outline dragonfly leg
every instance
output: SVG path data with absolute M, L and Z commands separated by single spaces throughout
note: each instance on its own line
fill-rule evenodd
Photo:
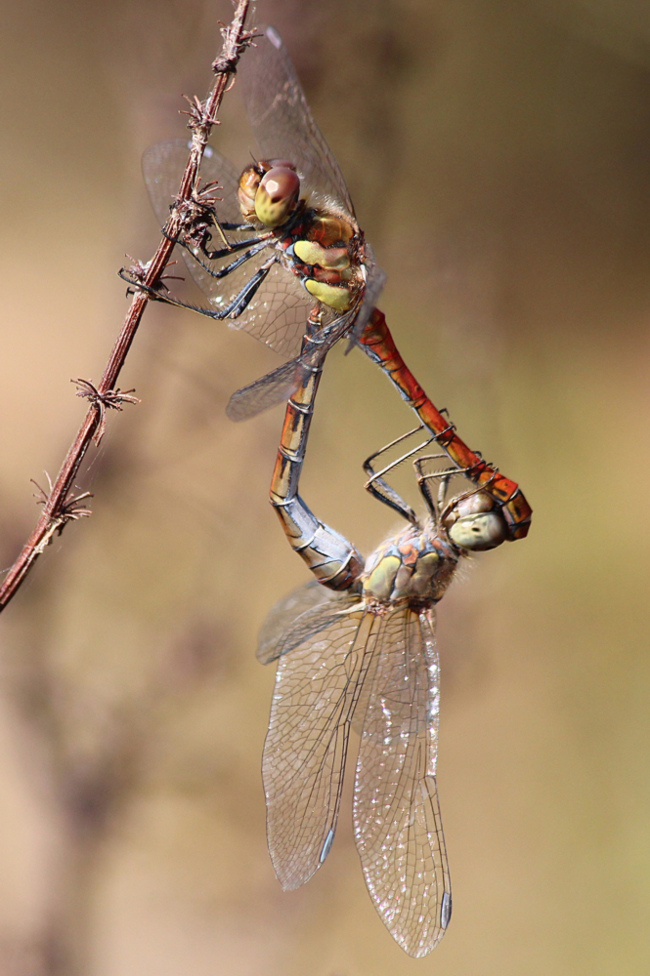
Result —
M 448 455 L 424 455 L 417 458 L 413 461 L 418 486 L 436 526 L 440 523 L 441 515 L 445 510 L 445 503 L 450 480 L 456 474 L 461 473 L 458 467 L 430 472 L 425 471 L 425 463 L 432 461 L 439 461 Z M 434 498 L 430 482 L 438 480 L 438 487 L 437 498 Z M 465 494 L 473 494 L 479 491 L 478 487 Z M 458 503 L 458 496 L 454 500 L 454 504 Z
M 493 498 L 501 510 L 508 528 L 508 535 L 511 540 L 526 537 L 530 525 L 532 510 L 518 485 L 506 477 L 465 444 L 457 434 L 454 427 L 433 404 L 404 362 L 390 333 L 383 314 L 375 308 L 358 341 L 368 356 L 384 370 L 403 398 L 412 408 L 440 446 L 451 459 L 474 484 Z
M 251 229 L 251 225 L 245 222 L 241 223 L 237 223 L 224 221 L 218 221 L 218 227 L 224 230 L 237 231 L 242 232 Z M 208 251 L 206 250 L 206 255 L 210 256 Z
M 278 261 L 278 257 L 275 253 L 255 272 L 241 290 L 231 301 L 226 309 L 222 310 L 220 317 L 237 318 L 246 309 L 273 266 Z
M 270 491 L 270 500 L 278 515 L 290 545 L 302 557 L 319 582 L 335 590 L 349 589 L 357 584 L 364 567 L 363 559 L 354 546 L 341 535 L 316 518 L 298 493 L 300 479 L 313 412 L 313 407 L 328 346 L 318 341 L 320 316 L 315 309 L 309 320 L 300 362 L 297 366 L 298 384 L 296 391 L 288 400 L 279 448 Z
M 164 226 L 161 230 L 162 236 L 176 245 L 187 250 L 196 261 L 212 276 L 218 276 L 210 268 L 203 264 L 199 257 L 199 253 L 208 260 L 212 261 L 219 260 L 235 253 L 245 248 L 253 247 L 263 241 L 268 242 L 273 238 L 272 232 L 246 239 L 232 242 L 228 240 L 222 230 L 222 225 L 218 224 L 211 228 L 203 225 L 199 228 L 192 228 L 188 231 L 182 231 L 176 236 L 167 233 Z M 210 232 L 219 229 L 225 247 L 218 249 L 208 250 L 205 243 L 206 237 L 211 240 Z M 238 229 L 255 230 L 248 225 L 243 227 Z
M 216 279 L 220 279 L 225 277 L 272 243 L 272 234 L 234 243 L 231 247 L 209 252 L 201 247 L 197 248 L 178 239 L 177 244 L 186 249 L 196 263 L 200 265 L 207 274 Z M 217 271 L 213 270 L 201 259 L 200 255 L 204 255 L 208 260 L 218 260 L 245 248 L 249 248 L 244 254 L 239 256 L 233 261 Z
M 450 469 L 429 472 L 425 470 L 425 463 L 440 459 L 446 455 L 423 455 L 415 460 L 414 464 L 418 485 L 430 512 L 433 516 L 436 523 L 446 515 L 451 510 L 458 507 L 459 502 L 472 497 L 480 492 L 489 493 L 487 485 L 473 488 L 453 497 L 450 502 L 446 502 L 448 488 L 452 477 L 456 474 L 461 473 L 457 467 Z M 430 485 L 431 481 L 439 481 L 437 500 L 434 500 Z
M 125 269 L 121 269 L 117 274 L 132 287 L 146 292 L 153 299 L 175 307 L 184 308 L 197 312 L 207 317 L 219 320 L 227 318 L 237 318 L 247 307 L 271 269 L 274 263 L 278 260 L 277 255 L 272 255 L 256 272 L 223 309 L 212 309 L 181 301 L 163 293 L 158 289 L 147 286 L 134 274 L 130 274 Z
M 383 477 L 391 470 L 430 444 L 434 438 L 430 437 L 422 443 L 413 448 L 377 472 L 373 468 L 372 462 L 396 445 L 424 429 L 421 423 L 419 426 L 394 440 L 367 458 L 363 464 L 364 471 L 369 475 L 369 479 L 364 486 L 373 496 L 397 512 L 413 525 L 418 526 L 419 522 L 414 511 L 401 497 Z

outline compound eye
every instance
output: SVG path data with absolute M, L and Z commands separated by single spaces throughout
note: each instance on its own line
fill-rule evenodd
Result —
M 265 174 L 261 181 L 255 197 L 255 212 L 259 221 L 266 226 L 272 228 L 280 226 L 285 223 L 295 209 L 300 194 L 300 180 L 295 171 L 286 167 L 274 167 Z
M 479 491 L 471 494 L 465 497 L 460 497 L 456 502 L 454 506 L 454 511 L 457 517 L 465 516 L 492 511 L 495 507 L 494 501 L 485 491 Z
M 241 211 L 243 216 L 247 221 L 251 221 L 255 219 L 255 197 L 261 181 L 261 173 L 256 165 L 250 165 L 243 170 L 239 181 L 238 192 L 238 198 Z
M 458 547 L 474 551 L 484 551 L 497 547 L 507 539 L 507 530 L 505 521 L 500 513 L 494 512 L 483 513 L 461 516 L 448 530 L 449 537 Z
M 265 161 L 260 161 L 259 165 L 265 173 L 271 170 L 271 169 L 278 168 L 288 169 L 295 172 L 296 171 L 296 167 L 291 161 L 282 159 L 272 159 Z

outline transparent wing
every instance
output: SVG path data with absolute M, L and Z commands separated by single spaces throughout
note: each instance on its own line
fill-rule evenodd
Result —
M 319 345 L 316 352 L 298 356 L 260 378 L 249 385 L 236 391 L 231 397 L 226 409 L 229 419 L 239 422 L 250 418 L 274 406 L 286 401 L 301 384 L 306 381 L 303 370 L 316 364 L 316 355 L 321 363 L 330 347 L 349 331 L 351 323 L 354 319 L 354 312 L 349 312 L 330 321 L 329 325 L 324 326 L 319 336 Z M 327 310 L 324 310 L 323 318 L 327 319 Z
M 154 144 L 145 151 L 142 160 L 143 175 L 155 214 L 162 225 L 166 222 L 172 202 L 179 189 L 182 176 L 187 163 L 191 143 L 187 140 L 177 139 Z M 214 191 L 214 196 L 224 197 L 221 201 L 217 201 L 216 210 L 220 221 L 241 224 L 243 219 L 238 205 L 237 194 L 240 173 L 230 161 L 208 146 L 201 167 L 202 186 L 214 181 L 219 183 L 220 189 Z
M 376 633 L 372 651 L 375 662 L 368 689 L 355 784 L 354 817 L 356 842 L 369 892 L 390 933 L 408 954 L 417 958 L 431 951 L 445 932 L 451 913 L 451 888 L 436 786 L 439 690 L 439 666 L 431 615 L 423 612 L 419 617 L 406 607 L 383 618 L 381 630 Z
M 338 614 L 360 600 L 357 594 L 339 593 L 328 589 L 317 581 L 312 581 L 297 589 L 274 605 L 262 626 L 257 654 L 258 660 L 264 664 L 268 664 L 337 622 Z
M 299 350 L 307 316 L 314 302 L 294 275 L 279 262 L 272 269 L 243 313 L 228 323 L 231 328 L 240 329 L 252 335 L 284 356 L 295 355 Z M 188 157 L 189 143 L 183 140 L 172 140 L 151 146 L 143 156 L 143 174 L 155 213 L 162 224 L 167 220 L 171 203 L 178 190 Z M 196 283 L 208 298 L 213 308 L 223 309 L 244 286 L 271 254 L 276 245 L 274 241 L 221 280 L 212 275 L 236 259 L 243 252 L 236 252 L 213 262 L 201 257 L 201 263 L 183 248 L 183 253 L 189 270 Z M 239 174 L 231 162 L 213 149 L 207 148 L 201 167 L 202 186 L 216 181 L 220 188 L 210 195 L 222 197 L 215 205 L 219 222 L 241 224 L 243 219 L 237 201 Z M 243 231 L 226 231 L 226 235 L 232 243 L 256 237 L 259 232 L 252 226 Z M 214 233 L 213 247 L 222 247 L 219 236 Z
M 318 198 L 314 202 L 336 204 L 354 218 L 354 211 L 344 179 L 336 161 L 314 120 L 288 54 L 277 32 L 271 27 L 267 27 L 241 62 L 238 73 L 243 85 L 248 116 L 264 159 L 279 158 L 291 160 L 296 166 L 304 188 Z
M 365 253 L 364 266 L 366 270 L 366 284 L 361 305 L 356 315 L 350 336 L 349 351 L 363 331 L 373 311 L 386 280 L 386 272 L 376 263 L 373 250 L 370 244 L 366 242 L 364 245 Z
M 315 352 L 310 353 L 309 359 L 302 355 L 296 357 L 258 379 L 248 386 L 236 391 L 231 397 L 225 411 L 231 420 L 239 422 L 250 418 L 273 406 L 286 401 L 304 380 L 304 376 L 301 371 L 303 367 L 309 369 L 316 364 L 315 356 L 322 362 L 332 346 L 350 332 L 360 313 L 356 308 L 340 316 L 332 318 L 328 310 L 324 308 L 322 312 L 323 319 L 326 323 L 319 334 L 319 344 Z M 363 311 L 367 311 L 366 320 L 375 305 L 367 305 L 364 298 Z
M 264 748 L 263 775 L 267 806 L 267 830 L 269 850 L 278 879 L 286 890 L 298 888 L 313 875 L 328 854 L 336 828 L 348 741 L 350 716 L 358 683 L 363 680 L 364 646 L 375 619 L 373 615 L 360 612 L 336 617 L 329 627 L 306 639 L 279 660 L 268 732 Z
M 226 408 L 226 413 L 230 420 L 240 422 L 251 418 L 262 412 L 288 400 L 298 387 L 301 376 L 300 369 L 301 361 L 298 357 L 291 360 L 257 380 L 252 384 L 233 393 Z

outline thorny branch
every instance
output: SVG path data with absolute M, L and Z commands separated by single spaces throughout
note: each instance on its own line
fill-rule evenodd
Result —
M 78 388 L 76 395 L 88 399 L 93 406 L 97 408 L 99 415 L 99 422 L 94 437 L 96 447 L 100 443 L 105 431 L 107 409 L 114 409 L 121 412 L 123 403 L 137 404 L 141 401 L 133 395 L 134 389 L 122 392 L 118 389 L 101 392 L 91 381 L 80 378 L 72 381 Z
M 88 509 L 80 508 L 78 503 L 89 495 L 72 497 L 73 483 L 83 459 L 93 439 L 98 442 L 104 432 L 106 408 L 121 409 L 121 403 L 137 401 L 130 391 L 122 394 L 115 386 L 149 300 L 152 293 L 136 289 L 122 327 L 112 351 L 100 382 L 97 386 L 85 380 L 76 382 L 80 387 L 79 394 L 89 399 L 89 409 L 49 493 L 42 492 L 43 511 L 33 531 L 0 587 L 0 612 L 12 599 L 40 554 L 56 534 L 60 533 L 68 522 L 90 514 Z M 240 56 L 252 39 L 252 33 L 243 28 L 251 0 L 237 0 L 233 20 L 229 26 L 222 28 L 223 44 L 222 51 L 211 66 L 216 78 L 206 101 L 192 100 L 188 126 L 193 134 L 185 171 L 160 243 L 152 259 L 141 267 L 144 288 L 155 291 L 160 285 L 164 270 L 168 266 L 175 242 L 188 218 L 188 210 L 198 198 L 199 168 L 211 130 L 217 122 L 216 114 L 232 79 Z

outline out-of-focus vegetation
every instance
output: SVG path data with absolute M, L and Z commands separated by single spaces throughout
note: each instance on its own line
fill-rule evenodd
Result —
M 347 806 L 329 862 L 307 888 L 283 895 L 266 854 L 260 760 L 273 676 L 253 659 L 257 632 L 270 604 L 307 575 L 286 544 L 266 499 L 282 412 L 234 427 L 223 417 L 227 395 L 276 363 L 273 353 L 226 328 L 167 308 L 151 308 L 119 385 L 136 388 L 143 403 L 115 416 L 80 485 L 95 492 L 93 519 L 70 527 L 48 552 L 0 622 L 0 973 L 4 976 L 209 976 L 333 976 L 646 974 L 649 967 L 650 838 L 648 584 L 650 236 L 650 8 L 629 0 L 524 0 L 498 3 L 439 0 L 259 0 L 258 19 L 276 24 L 288 44 L 320 124 L 347 175 L 359 217 L 389 278 L 382 304 L 401 350 L 437 403 L 447 406 L 462 435 L 521 484 L 536 512 L 529 540 L 483 555 L 440 605 L 439 628 L 444 680 L 439 783 L 454 886 L 454 920 L 440 948 L 425 962 L 409 960 L 392 942 L 372 909 L 355 855 Z M 4 5 L 0 40 L 3 354 L 0 363 L 0 562 L 9 565 L 37 516 L 28 479 L 56 471 L 84 410 L 68 379 L 98 379 L 124 310 L 123 285 L 114 274 L 126 252 L 147 259 L 158 234 L 138 171 L 147 144 L 183 133 L 180 92 L 204 94 L 218 41 L 216 20 L 231 16 L 226 0 L 25 3 Z M 302 494 L 315 511 L 367 551 L 395 526 L 390 514 L 362 491 L 361 460 L 409 426 L 412 417 L 363 356 L 335 351 L 325 370 Z M 235 91 L 226 108 L 219 144 L 242 162 L 253 147 Z

